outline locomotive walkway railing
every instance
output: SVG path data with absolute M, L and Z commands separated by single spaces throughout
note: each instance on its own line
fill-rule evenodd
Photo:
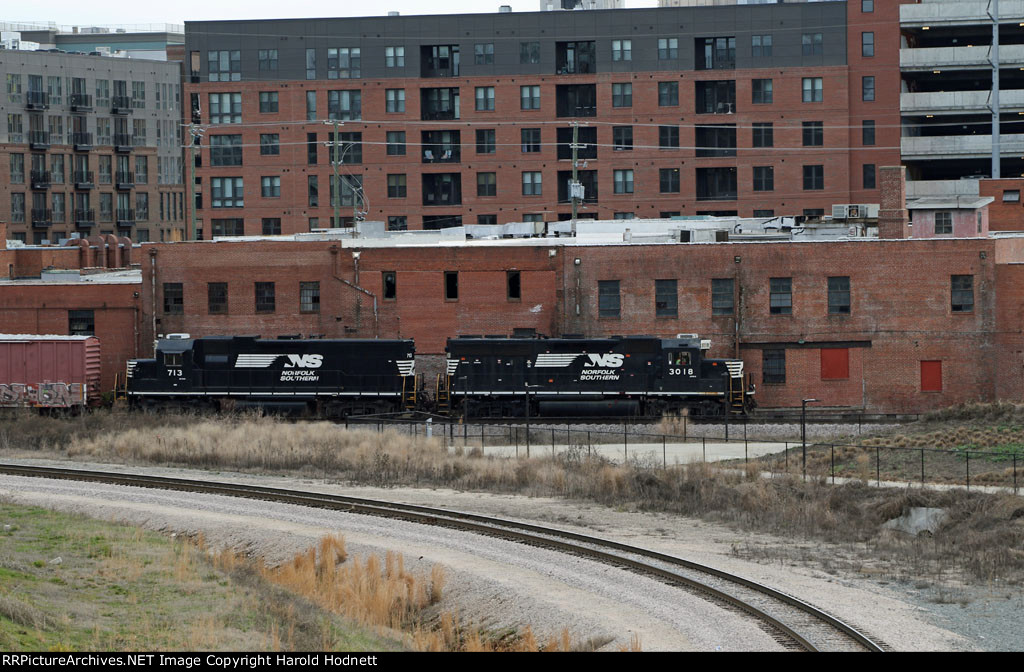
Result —
M 418 413 L 352 417 L 345 421 L 346 426 L 396 431 L 406 434 L 432 438 L 455 450 L 482 457 L 505 458 L 599 459 L 647 468 L 668 468 L 691 463 L 714 463 L 820 480 L 854 479 L 866 482 L 911 485 L 957 485 L 969 488 L 990 487 L 1018 494 L 1024 465 L 1024 446 L 1011 443 L 986 451 L 967 444 L 949 448 L 920 445 L 887 445 L 885 438 L 863 443 L 782 440 L 748 435 L 746 422 L 733 423 L 729 436 L 722 432 L 722 425 L 690 425 L 686 431 L 650 431 L 658 425 L 628 424 L 612 428 L 539 418 L 527 427 L 523 420 L 504 422 L 458 423 L 445 416 Z M 905 438 L 896 436 L 888 443 L 907 443 Z

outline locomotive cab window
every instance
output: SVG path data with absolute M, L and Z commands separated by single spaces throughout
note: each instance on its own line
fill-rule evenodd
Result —
M 668 353 L 668 362 L 669 366 L 685 366 L 689 367 L 691 364 L 691 359 L 690 352 L 686 351 L 677 351 Z
M 181 353 L 164 353 L 164 362 L 165 366 L 170 367 L 175 367 L 179 368 L 182 366 L 183 358 Z

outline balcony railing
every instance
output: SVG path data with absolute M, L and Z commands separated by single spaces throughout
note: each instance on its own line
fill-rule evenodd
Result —
M 29 141 L 30 149 L 37 150 L 44 150 L 50 148 L 50 135 L 49 131 L 33 130 L 29 132 Z
M 31 218 L 32 226 L 36 228 L 44 228 L 49 227 L 52 223 L 52 212 L 50 209 L 40 208 L 33 208 L 31 211 Z
M 73 171 L 73 182 L 76 189 L 92 189 L 94 186 L 94 175 L 93 171 Z
M 82 132 L 72 133 L 72 142 L 74 151 L 90 151 L 93 147 L 93 137 L 92 133 Z
M 49 95 L 46 91 L 26 91 L 25 106 L 27 110 L 44 110 L 49 108 Z
M 34 170 L 30 172 L 31 188 L 37 190 L 44 190 L 49 188 L 51 183 L 51 176 L 49 171 L 44 170 L 40 171 Z
M 132 113 L 132 98 L 128 96 L 112 96 L 112 114 L 128 114 Z
M 74 209 L 74 222 L 76 227 L 81 228 L 89 228 L 96 225 L 95 209 Z
M 116 224 L 120 227 L 129 227 L 134 225 L 136 221 L 135 210 L 131 209 L 117 208 Z
M 116 171 L 116 186 L 118 190 L 129 190 L 135 186 L 135 178 L 133 172 Z
M 130 134 L 122 133 L 114 133 L 114 147 L 116 152 L 130 152 L 133 148 L 133 139 Z
M 89 112 L 93 111 L 93 95 L 73 93 L 70 96 L 70 104 L 72 112 Z
M 423 163 L 459 163 L 461 158 L 460 145 L 425 145 L 423 149 Z

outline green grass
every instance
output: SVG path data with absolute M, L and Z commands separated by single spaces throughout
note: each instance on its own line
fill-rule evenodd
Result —
M 171 540 L 153 532 L 35 508 L 23 507 L 0 502 L 0 524 L 13 525 L 0 541 L 0 651 L 225 650 L 318 650 L 324 648 L 358 651 L 393 650 L 401 647 L 397 643 L 359 628 L 269 584 L 244 570 L 228 573 L 218 570 L 186 539 Z
M 1024 465 L 1024 443 L 1015 442 L 1013 443 L 999 444 L 981 447 L 976 444 L 966 444 L 958 445 L 954 449 L 959 459 L 966 461 L 969 451 L 971 460 L 982 460 L 995 463 L 1013 461 L 1015 456 L 1018 463 Z

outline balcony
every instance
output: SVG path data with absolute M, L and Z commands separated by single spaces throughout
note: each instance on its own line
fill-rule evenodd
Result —
M 93 137 L 91 133 L 74 132 L 76 133 L 72 133 L 72 142 L 74 151 L 88 151 L 93 149 Z
M 73 171 L 73 181 L 75 189 L 84 190 L 88 190 L 94 188 L 94 175 L 93 171 Z
M 423 163 L 459 163 L 461 158 L 460 131 L 424 131 L 421 136 L 422 142 Z
M 41 111 L 49 108 L 49 95 L 46 91 L 26 91 L 25 106 L 26 109 L 32 111 Z
M 116 225 L 119 227 L 130 227 L 135 225 L 136 221 L 135 210 L 131 209 L 118 208 L 116 212 Z
M 33 228 L 46 228 L 52 225 L 53 221 L 52 216 L 52 211 L 49 209 L 31 208 L 31 222 Z
M 42 171 L 34 170 L 30 172 L 31 188 L 34 190 L 45 190 L 49 188 L 51 184 L 51 176 L 49 171 L 42 170 Z
M 50 139 L 50 134 L 48 131 L 34 130 L 29 131 L 29 145 L 31 150 L 46 150 L 51 146 Z
M 74 223 L 77 228 L 90 228 L 96 225 L 95 209 L 74 209 Z
M 914 93 L 902 93 L 900 98 L 901 112 L 905 114 L 913 113 L 924 114 L 961 114 L 965 112 L 974 111 L 988 114 L 992 94 L 988 89 L 983 91 L 957 91 Z M 1000 108 L 1002 112 L 1024 111 L 1024 89 L 1000 90 Z
M 112 96 L 112 114 L 121 115 L 131 114 L 133 110 L 131 97 L 127 96 Z
M 928 2 L 921 4 L 900 5 L 900 22 L 903 27 L 974 25 L 992 25 L 988 13 L 990 3 L 986 0 L 961 0 L 957 2 Z M 1001 0 L 999 5 L 1000 23 L 1024 22 L 1024 0 Z
M 459 76 L 460 62 L 460 53 L 458 45 L 424 45 L 420 47 L 421 59 L 421 78 L 455 77 Z
M 128 153 L 132 151 L 133 147 L 133 138 L 131 135 L 124 133 L 114 133 L 114 151 L 120 153 Z
M 91 112 L 94 110 L 93 103 L 93 95 L 76 93 L 72 93 L 70 96 L 70 106 L 72 112 Z
M 900 49 L 900 66 L 903 71 L 923 70 L 970 70 L 990 67 L 991 47 L 987 45 L 977 46 Z M 1024 67 L 1024 45 L 1020 44 L 1000 45 L 999 54 L 1001 68 Z
M 902 137 L 901 143 L 902 160 L 936 160 L 966 158 L 985 158 L 991 156 L 991 135 L 933 136 L 927 137 Z M 1024 146 L 1024 134 L 1001 134 L 1001 153 L 1005 156 L 1021 155 L 1020 147 Z
M 116 186 L 117 190 L 131 190 L 135 185 L 135 178 L 133 172 L 128 172 L 116 171 Z

